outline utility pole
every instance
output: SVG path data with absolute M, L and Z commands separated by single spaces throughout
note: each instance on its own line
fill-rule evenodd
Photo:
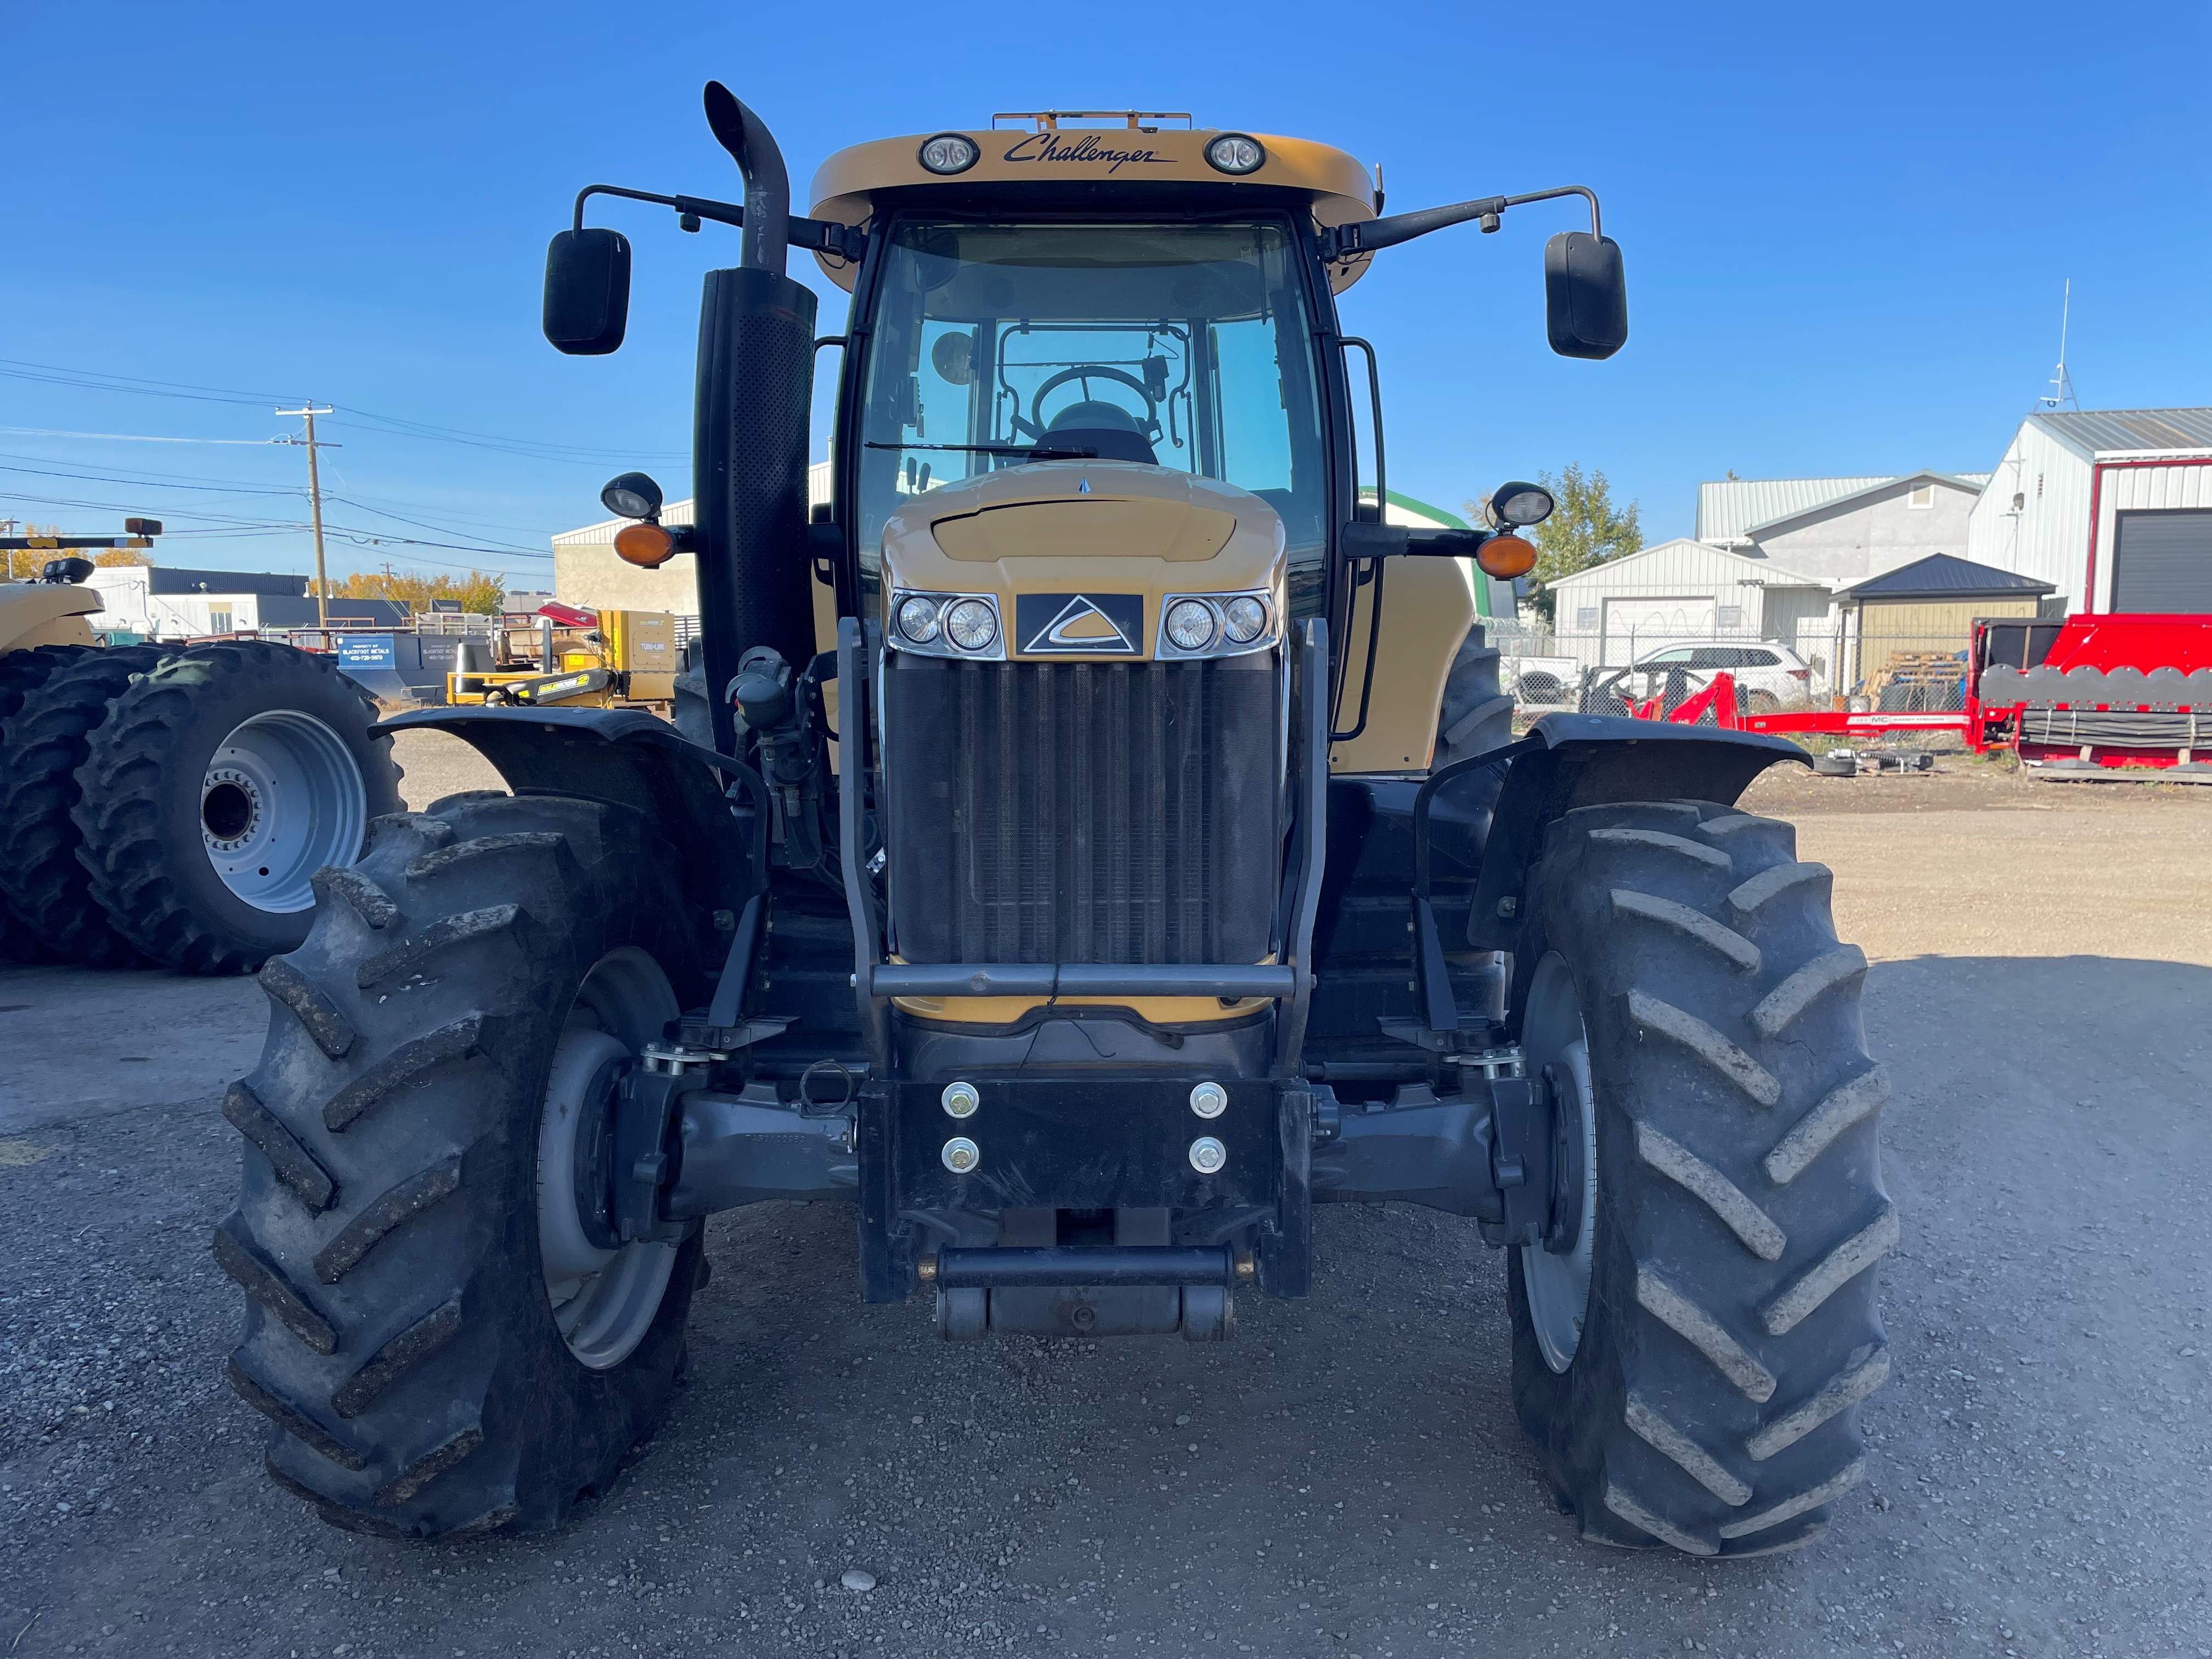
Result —
M 327 583 L 317 452 L 320 447 L 340 447 L 334 444 L 319 444 L 315 435 L 315 416 L 334 412 L 331 407 L 317 408 L 311 403 L 299 410 L 276 410 L 276 415 L 305 416 L 305 438 L 285 438 L 277 441 L 307 447 L 312 523 L 315 555 L 318 626 L 325 634 L 325 647 L 328 646 Z

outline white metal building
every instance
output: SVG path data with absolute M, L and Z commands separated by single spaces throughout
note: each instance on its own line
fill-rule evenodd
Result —
M 1586 667 L 1624 665 L 1662 646 L 1677 643 L 1778 641 L 1797 648 L 1802 636 L 1816 644 L 1830 634 L 1831 587 L 1814 577 L 1780 565 L 1754 547 L 1732 551 L 1692 538 L 1676 538 L 1575 574 L 1552 584 L 1554 599 L 1553 653 L 1577 657 Z
M 102 609 L 93 620 L 96 626 L 161 640 L 315 626 L 319 614 L 305 574 L 215 570 L 151 564 L 96 568 L 87 583 L 101 595 Z M 326 602 L 331 622 L 355 626 L 402 628 L 410 626 L 410 607 L 400 601 L 333 598 Z
M 2023 421 L 1970 519 L 1966 556 L 1976 562 L 2052 583 L 2067 611 L 2162 611 L 2212 613 L 2212 407 L 2134 410 L 2039 412 Z

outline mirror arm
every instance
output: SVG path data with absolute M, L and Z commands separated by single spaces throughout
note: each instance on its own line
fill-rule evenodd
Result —
M 745 214 L 742 205 L 683 195 L 666 195 L 595 183 L 579 191 L 574 211 L 574 228 L 582 230 L 586 200 L 597 194 L 667 206 L 684 215 L 742 228 Z M 857 262 L 865 252 L 868 238 L 859 227 L 791 216 L 788 219 L 788 237 L 793 245 Z
M 1486 233 L 1496 228 L 1498 216 L 1508 208 L 1570 196 L 1581 196 L 1589 204 L 1593 234 L 1601 235 L 1600 209 L 1597 195 L 1586 186 L 1571 185 L 1516 196 L 1498 196 L 1338 226 L 1327 232 L 1322 239 L 1323 258 L 1333 262 L 1393 246 L 1449 226 L 1480 218 Z
M 1361 520 L 1345 524 L 1340 531 L 1341 555 L 1348 560 L 1396 556 L 1473 557 L 1491 537 L 1491 532 L 1443 527 L 1424 528 Z

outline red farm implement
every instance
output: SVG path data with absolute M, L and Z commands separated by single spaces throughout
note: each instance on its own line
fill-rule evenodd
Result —
M 1975 622 L 1966 666 L 1963 708 L 1942 713 L 1806 711 L 1755 714 L 1741 712 L 1733 677 L 1723 672 L 1669 709 L 1662 697 L 1627 705 L 1632 716 L 1787 735 L 1875 736 L 1956 732 L 1973 751 L 2007 748 L 2048 777 L 2111 777 L 2129 773 L 2159 781 L 2212 782 L 2212 763 L 2197 757 L 2212 749 L 2212 615 L 2083 614 L 2057 622 L 1987 618 Z

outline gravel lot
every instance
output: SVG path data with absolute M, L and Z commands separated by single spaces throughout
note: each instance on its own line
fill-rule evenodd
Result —
M 1747 805 L 1799 817 L 1802 854 L 1835 865 L 1841 931 L 1868 948 L 1870 1035 L 1897 1080 L 1887 1171 L 1906 1237 L 1883 1271 L 1896 1376 L 1869 1407 L 1873 1471 L 1818 1551 L 1724 1566 L 1583 1546 L 1552 1509 L 1510 1419 L 1501 1259 L 1451 1219 L 1419 1210 L 1323 1209 L 1316 1295 L 1303 1305 L 1246 1298 L 1237 1344 L 940 1345 L 924 1306 L 860 1307 L 848 1214 L 833 1206 L 764 1206 L 711 1224 L 714 1275 L 694 1312 L 692 1382 L 668 1425 L 611 1493 L 559 1535 L 410 1549 L 327 1530 L 260 1474 L 261 1423 L 219 1381 L 238 1310 L 204 1244 L 233 1197 L 238 1151 L 216 1098 L 258 1047 L 262 1000 L 251 982 L 0 969 L 0 1652 L 311 1656 L 737 1654 L 1427 1655 L 2212 1655 L 2212 1250 L 2204 1174 L 2211 1166 L 2212 792 L 2028 784 L 1962 766 L 1948 778 L 1764 782 Z M 413 803 L 484 781 L 445 740 L 410 733 L 404 757 Z

